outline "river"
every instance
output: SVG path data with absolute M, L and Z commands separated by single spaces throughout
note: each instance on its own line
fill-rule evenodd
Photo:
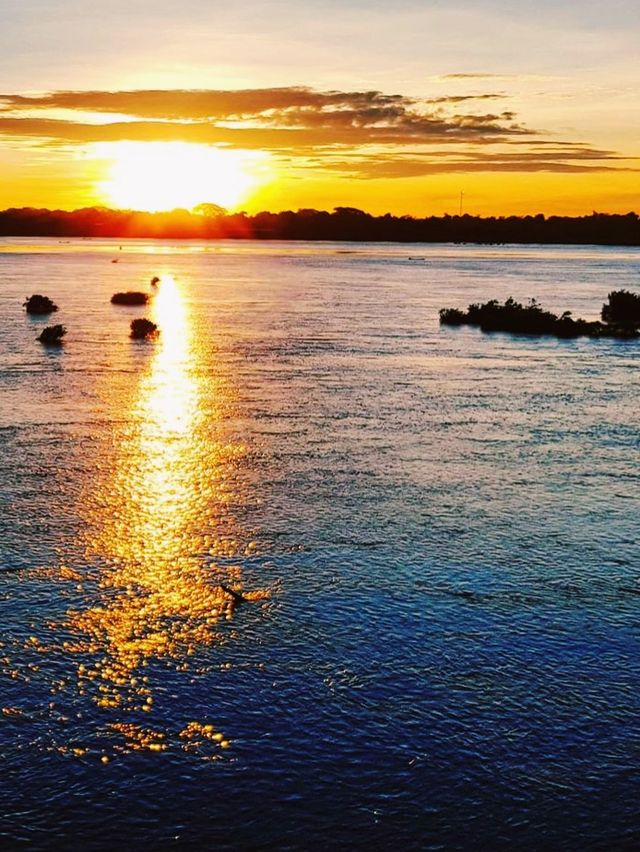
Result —
M 70 849 L 450 849 L 633 848 L 640 842 L 640 721 L 639 417 L 640 345 L 637 341 L 533 338 L 438 326 L 438 310 L 493 298 L 538 299 L 545 308 L 595 320 L 610 289 L 640 289 L 640 250 L 631 248 L 21 239 L 0 238 L 0 755 L 0 840 L 7 848 Z M 149 287 L 152 276 L 161 278 L 147 309 L 113 306 L 112 292 Z M 48 294 L 61 309 L 49 319 L 28 317 L 20 305 L 32 293 Z M 54 321 L 68 328 L 63 347 L 47 349 L 34 340 L 43 326 Z M 160 326 L 157 340 L 131 341 L 128 323 L 144 314 Z

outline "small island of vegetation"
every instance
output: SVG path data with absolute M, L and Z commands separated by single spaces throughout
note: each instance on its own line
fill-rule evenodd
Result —
M 132 339 L 148 339 L 157 336 L 158 332 L 158 326 L 147 318 L 139 318 L 133 320 L 130 325 L 131 330 L 130 335 Z
M 66 328 L 60 324 L 46 327 L 37 338 L 38 341 L 45 345 L 62 345 L 62 339 L 66 333 Z
M 133 291 L 115 293 L 111 298 L 111 303 L 121 305 L 134 306 L 145 305 L 149 302 L 150 298 L 149 294 L 143 292 Z
M 569 310 L 559 316 L 543 309 L 534 298 L 524 305 L 510 297 L 503 304 L 494 299 L 484 303 L 476 303 L 469 305 L 466 311 L 454 308 L 445 308 L 440 311 L 440 324 L 453 326 L 468 325 L 478 327 L 483 331 L 500 331 L 532 335 L 549 335 L 561 338 L 574 338 L 582 336 L 595 337 L 632 338 L 640 336 L 640 295 L 624 290 L 609 292 L 608 302 L 603 305 L 601 313 L 602 322 L 573 318 Z
M 28 314 L 37 315 L 46 315 L 57 311 L 58 307 L 49 297 L 38 294 L 34 294 L 27 298 L 23 304 Z

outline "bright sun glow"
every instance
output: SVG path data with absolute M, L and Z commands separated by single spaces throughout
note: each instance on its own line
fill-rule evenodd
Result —
M 263 152 L 221 149 L 209 146 L 177 142 L 120 142 L 100 144 L 96 153 L 109 162 L 107 179 L 99 184 L 99 190 L 108 202 L 118 207 L 151 211 L 169 210 L 177 208 L 192 208 L 203 202 L 210 202 L 232 210 L 244 201 L 269 179 L 268 155 Z

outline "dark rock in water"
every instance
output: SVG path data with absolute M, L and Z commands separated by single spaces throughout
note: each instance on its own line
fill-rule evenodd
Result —
M 131 291 L 116 293 L 112 296 L 111 301 L 114 304 L 133 306 L 145 305 L 149 302 L 150 298 L 149 294 L 143 292 Z
M 603 304 L 601 314 L 602 322 L 622 328 L 633 329 L 640 329 L 640 294 L 636 294 L 623 289 L 624 290 L 613 291 L 608 294 L 608 303 Z
M 46 327 L 37 338 L 38 341 L 46 345 L 61 345 L 62 339 L 66 333 L 66 328 L 60 324 Z
M 151 280 L 151 282 L 150 282 L 152 287 L 156 287 L 160 282 L 160 278 L 158 276 L 154 276 Z
M 134 339 L 144 339 L 157 336 L 158 332 L 158 328 L 156 324 L 145 318 L 139 318 L 141 319 L 136 319 L 131 322 L 131 337 Z
M 502 304 L 496 300 L 491 300 L 485 303 L 476 303 L 469 305 L 466 312 L 455 308 L 441 309 L 440 314 L 440 324 L 453 326 L 468 325 L 479 327 L 483 332 L 499 331 L 531 335 L 548 335 L 568 339 L 582 336 L 628 338 L 636 337 L 640 334 L 632 327 L 619 324 L 604 324 L 598 321 L 591 322 L 581 319 L 573 319 L 569 310 L 559 316 L 544 310 L 534 298 L 526 305 L 520 304 L 511 297 Z
M 41 315 L 49 314 L 58 310 L 58 306 L 48 297 L 38 294 L 34 294 L 26 299 L 23 305 L 26 309 L 26 312 L 30 314 Z

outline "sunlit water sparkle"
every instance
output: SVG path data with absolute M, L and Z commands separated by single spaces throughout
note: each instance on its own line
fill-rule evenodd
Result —
M 0 552 L 2 781 L 0 837 L 9 848 L 355 848 L 633 848 L 640 840 L 637 816 L 640 700 L 638 524 L 638 342 L 533 339 L 438 327 L 437 309 L 487 298 L 535 297 L 547 308 L 595 319 L 609 289 L 640 288 L 640 250 L 586 247 L 480 247 L 186 242 L 1 240 L 0 245 Z M 26 317 L 20 303 L 34 291 L 51 295 L 69 332 L 62 350 L 43 348 L 34 341 L 45 320 Z M 162 280 L 148 309 L 122 308 L 108 303 L 115 290 L 146 289 L 153 274 Z M 160 325 L 157 341 L 130 341 L 129 321 L 145 314 Z M 249 599 L 238 605 L 224 587 L 240 591 Z

